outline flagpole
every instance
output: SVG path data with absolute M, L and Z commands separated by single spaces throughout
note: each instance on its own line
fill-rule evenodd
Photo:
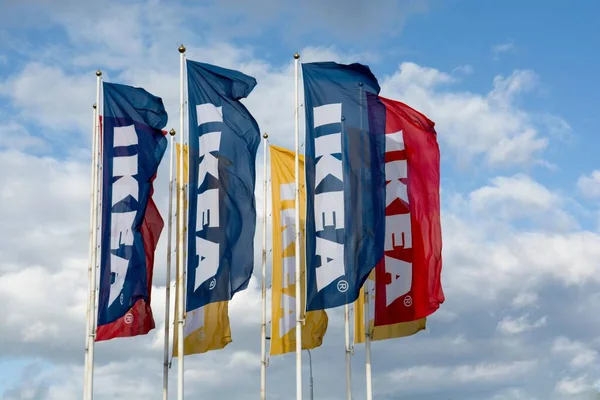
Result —
M 180 57 L 180 146 L 179 153 L 182 166 L 178 172 L 178 190 L 180 194 L 178 202 L 178 212 L 177 216 L 179 229 L 179 234 L 177 246 L 177 254 L 179 263 L 178 280 L 177 279 L 179 297 L 178 298 L 178 368 L 178 400 L 183 400 L 184 396 L 184 299 L 185 295 L 184 288 L 184 277 L 185 263 L 183 247 L 185 242 L 184 217 L 184 170 L 183 166 L 184 162 L 184 153 L 183 149 L 184 141 L 184 117 L 185 113 L 184 92 L 185 47 L 183 44 L 179 47 Z
M 163 400 L 168 400 L 168 383 L 169 361 L 169 348 L 170 314 L 170 296 L 171 274 L 172 244 L 172 233 L 173 185 L 174 181 L 173 166 L 175 155 L 175 141 L 174 137 L 177 132 L 172 128 L 169 133 L 171 137 L 170 142 L 169 181 L 168 221 L 167 238 L 167 251 L 166 274 L 165 310 L 164 348 L 163 362 Z
M 89 250 L 88 285 L 88 295 L 86 313 L 85 361 L 84 362 L 84 399 L 87 399 L 87 392 L 89 368 L 89 354 L 90 344 L 89 339 L 91 328 L 91 320 L 93 313 L 94 305 L 92 301 L 92 292 L 93 288 L 91 280 L 92 272 L 94 270 L 92 265 L 93 261 L 93 254 L 95 247 L 93 240 L 93 231 L 95 230 L 94 221 L 94 202 L 96 193 L 97 177 L 98 172 L 97 165 L 97 139 L 96 120 L 98 116 L 97 111 L 97 104 L 93 104 L 92 154 L 92 159 L 90 183 L 91 183 L 90 202 L 90 217 Z
M 94 349 L 96 329 L 96 325 L 95 321 L 97 317 L 95 312 L 96 308 L 96 281 L 98 258 L 98 240 L 97 242 L 98 224 L 99 180 L 98 173 L 101 161 L 99 155 L 100 144 L 99 139 L 101 135 L 99 121 L 100 109 L 100 96 L 102 77 L 102 72 L 99 70 L 96 71 L 97 82 L 96 93 L 96 111 L 95 132 L 94 145 L 95 171 L 93 181 L 94 192 L 92 204 L 93 211 L 92 214 L 92 240 L 93 250 L 91 256 L 91 271 L 90 314 L 88 336 L 88 358 L 87 375 L 86 400 L 93 400 Z
M 261 400 L 266 400 L 266 369 L 267 365 L 266 352 L 266 314 L 267 310 L 266 303 L 266 273 L 267 251 L 267 179 L 267 150 L 268 134 L 264 132 L 263 137 L 263 171 L 264 175 L 263 182 L 264 186 L 263 191 L 263 236 L 262 259 L 262 312 L 261 335 L 261 387 L 260 396 Z
M 371 334 L 370 321 L 369 308 L 370 294 L 368 288 L 368 280 L 364 285 L 364 294 L 365 298 L 364 302 L 365 330 L 365 346 L 366 368 L 366 382 L 367 400 L 372 400 L 372 382 L 371 359 Z
M 345 336 L 346 358 L 346 394 L 347 400 L 352 400 L 351 379 L 351 352 L 350 339 L 349 316 L 350 312 L 349 309 L 349 305 L 345 303 L 344 307 L 345 317 Z
M 301 283 L 300 252 L 300 234 L 299 187 L 299 110 L 298 87 L 299 78 L 298 71 L 300 55 L 296 52 L 294 55 L 294 62 L 295 84 L 294 88 L 295 110 L 295 200 L 295 293 L 296 323 L 296 400 L 302 400 L 302 328 Z

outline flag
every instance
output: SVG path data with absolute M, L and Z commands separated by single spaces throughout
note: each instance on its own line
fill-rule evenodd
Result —
M 255 186 L 255 161 L 260 139 L 259 126 L 240 100 L 248 96 L 257 83 L 255 79 L 239 72 L 188 60 L 187 65 L 187 77 L 189 112 L 189 206 L 186 311 L 191 311 L 210 303 L 230 300 L 235 293 L 246 288 L 253 271 L 254 261 L 254 239 L 256 223 Z
M 153 182 L 167 145 L 166 133 L 161 130 L 166 124 L 168 117 L 161 98 L 155 96 L 140 88 L 105 82 L 103 88 L 102 178 L 101 247 L 98 313 L 97 341 L 147 334 L 155 326 L 150 305 L 154 254 L 164 222 L 153 200 Z
M 375 326 L 418 320 L 434 313 L 445 300 L 441 284 L 442 246 L 440 215 L 440 155 L 434 123 L 424 115 L 402 103 L 373 95 L 368 95 L 370 128 L 378 132 L 385 132 L 386 211 L 385 255 L 375 269 L 376 273 L 375 308 Z
M 365 293 L 369 293 L 369 319 L 368 323 L 371 341 L 384 340 L 409 336 L 417 333 L 422 330 L 426 329 L 426 317 L 415 321 L 379 326 L 374 326 L 375 302 L 375 271 L 372 271 L 364 285 L 363 290 L 355 303 L 355 333 L 354 335 L 356 344 L 365 342 L 365 315 L 364 311 L 365 303 Z
M 198 354 L 213 350 L 217 350 L 223 348 L 232 341 L 228 312 L 228 301 L 222 301 L 208 304 L 192 311 L 186 313 L 184 328 L 184 355 Z M 173 358 L 178 356 L 178 326 L 177 322 L 179 318 L 178 308 L 175 306 L 174 322 Z M 187 178 L 188 164 L 188 147 L 186 144 L 183 149 L 184 156 L 183 159 L 184 185 L 188 184 Z M 180 154 L 180 145 L 176 144 L 176 166 L 177 172 L 176 176 L 179 177 L 179 172 L 181 167 Z M 175 305 L 178 305 L 179 291 L 179 286 L 176 285 Z M 183 210 L 187 210 L 187 200 L 184 195 L 184 205 Z M 177 201 L 177 213 L 179 213 L 179 201 Z M 179 271 L 180 266 L 178 260 L 176 270 Z M 178 191 L 177 199 L 180 195 Z M 183 216 L 185 221 L 187 216 Z
M 296 342 L 295 275 L 295 152 L 272 145 L 270 146 L 271 168 L 273 245 L 272 284 L 272 307 L 270 351 L 271 355 L 275 355 L 295 351 Z M 303 317 L 305 322 L 302 326 L 302 349 L 312 349 L 321 346 L 328 324 L 328 316 L 324 310 L 306 312 Z M 301 237 L 304 238 L 305 208 L 304 171 L 304 157 L 299 155 L 299 192 Z M 301 276 L 305 275 L 304 242 L 301 238 L 300 242 L 301 268 Z M 300 278 L 302 295 L 301 302 L 304 311 L 305 299 L 305 280 Z
M 378 95 L 380 88 L 377 80 L 368 67 L 360 64 L 343 65 L 331 62 L 303 64 L 306 119 L 306 146 L 307 234 L 306 241 L 307 283 L 307 310 L 315 310 L 335 307 L 355 301 L 364 282 L 373 268 L 383 255 L 385 199 L 384 153 L 385 147 L 384 134 L 373 135 L 370 130 L 367 109 L 367 93 Z

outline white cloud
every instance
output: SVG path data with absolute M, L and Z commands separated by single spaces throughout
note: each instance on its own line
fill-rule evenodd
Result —
M 516 49 L 516 45 L 512 42 L 505 42 L 507 43 L 502 43 L 492 46 L 492 52 L 494 56 L 494 58 L 498 59 L 501 54 L 510 53 L 515 51 Z
M 600 199 L 600 170 L 595 170 L 589 174 L 579 177 L 577 184 L 578 188 L 582 195 L 588 198 L 598 200 Z
M 539 298 L 539 297 L 536 293 L 524 292 L 525 293 L 521 293 L 514 298 L 512 304 L 515 308 L 521 308 L 529 306 L 534 304 L 538 302 Z
M 576 378 L 566 377 L 560 380 L 557 384 L 555 389 L 558 393 L 571 396 L 576 395 L 583 393 L 587 391 L 592 387 L 588 380 L 587 376 L 580 376 Z
M 485 95 L 461 91 L 451 92 L 444 90 L 446 86 L 456 83 L 456 78 L 439 70 L 424 67 L 405 61 L 397 72 L 382 81 L 382 95 L 405 102 L 424 113 L 436 123 L 440 141 L 447 144 L 453 152 L 453 157 L 461 163 L 467 163 L 477 156 L 482 156 L 488 166 L 507 166 L 540 162 L 540 156 L 549 143 L 548 138 L 544 137 L 541 127 L 536 125 L 532 116 L 514 104 L 518 96 L 529 91 L 536 86 L 537 78 L 535 72 L 516 70 L 509 77 L 498 76 L 494 78 L 493 88 Z
M 575 341 L 572 341 L 565 337 L 559 337 L 554 342 L 552 348 L 553 352 L 560 355 L 565 355 L 571 358 L 570 362 L 570 366 L 574 368 L 580 368 L 585 367 L 595 362 L 598 358 L 598 352 L 584 343 Z
M 436 382 L 436 386 L 448 387 L 454 385 L 475 383 L 476 382 L 497 382 L 508 381 L 528 373 L 536 366 L 536 361 L 527 360 L 529 361 L 518 361 L 507 363 L 484 363 L 472 365 L 461 365 L 450 367 L 442 367 L 426 365 L 400 369 L 388 373 L 388 379 L 396 383 L 410 383 L 413 385 L 422 385 L 428 382 Z
M 564 211 L 565 197 L 553 192 L 530 177 L 522 174 L 518 174 L 510 177 L 497 177 L 492 179 L 490 185 L 479 188 L 469 194 L 469 204 L 472 211 L 485 215 L 492 215 L 509 220 L 526 218 L 535 219 L 542 225 L 562 230 L 567 230 L 577 227 L 577 223 L 573 216 Z
M 497 330 L 504 334 L 513 335 L 522 333 L 534 330 L 538 328 L 543 327 L 547 324 L 547 317 L 542 317 L 534 322 L 528 322 L 528 315 L 524 315 L 515 319 L 510 317 L 506 317 L 499 322 L 497 326 Z

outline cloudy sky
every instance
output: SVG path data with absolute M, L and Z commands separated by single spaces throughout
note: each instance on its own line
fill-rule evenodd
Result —
M 361 62 L 370 66 L 382 85 L 382 95 L 408 103 L 435 120 L 442 154 L 443 284 L 447 300 L 429 320 L 428 330 L 412 337 L 373 343 L 375 399 L 410 399 L 435 400 L 598 399 L 600 386 L 600 274 L 600 168 L 598 164 L 600 84 L 598 65 L 600 3 L 547 1 L 385 0 L 306 0 L 300 3 L 271 0 L 161 1 L 0 0 L 0 365 L 0 399 L 81 399 L 83 382 L 85 302 L 88 252 L 91 116 L 95 95 L 95 70 L 101 68 L 107 81 L 138 85 L 163 98 L 169 113 L 168 128 L 178 127 L 178 45 L 185 43 L 190 59 L 238 69 L 257 78 L 258 85 L 245 103 L 275 144 L 293 146 L 293 52 L 300 51 L 303 61 Z M 186 358 L 186 398 L 255 400 L 259 394 L 260 280 L 253 279 L 248 290 L 235 296 L 230 308 L 233 342 L 224 350 Z M 166 252 L 165 229 L 158 249 L 152 303 L 158 327 L 147 336 L 99 343 L 96 348 L 96 399 L 160 399 Z M 324 345 L 313 352 L 315 399 L 345 399 L 343 325 L 339 310 L 333 311 Z M 294 354 L 270 358 L 267 389 L 270 399 L 294 398 Z M 364 399 L 364 347 L 356 345 L 353 361 L 354 399 Z M 166 217 L 168 163 L 165 157 L 155 187 L 159 209 Z M 257 200 L 262 207 L 262 149 L 257 160 Z M 257 230 L 257 266 L 261 230 Z M 172 390 L 178 371 L 172 368 Z

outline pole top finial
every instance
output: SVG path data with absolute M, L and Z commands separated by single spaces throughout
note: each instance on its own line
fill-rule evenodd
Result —
M 169 133 L 171 136 L 175 136 L 176 132 L 175 129 L 172 128 L 169 132 Z
M 298 60 L 300 57 L 300 55 L 297 51 L 294 55 L 294 59 Z
M 96 76 L 98 77 L 102 76 L 102 72 L 99 68 L 96 72 Z
M 358 84 L 361 88 L 362 86 L 363 88 L 364 84 L 363 82 L 359 82 Z
M 265 132 L 263 135 L 264 140 L 265 139 L 268 139 L 268 133 Z
M 182 52 L 182 54 L 186 52 L 186 47 L 182 44 L 181 44 L 178 49 L 181 54 Z

